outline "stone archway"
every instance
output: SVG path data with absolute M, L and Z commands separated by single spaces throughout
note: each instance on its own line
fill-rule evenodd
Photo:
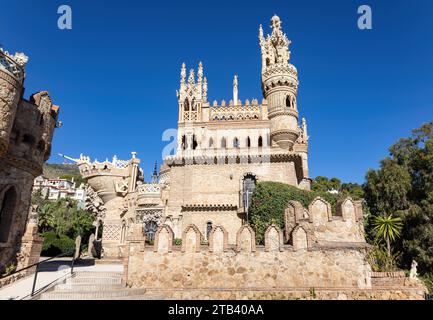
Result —
M 16 211 L 17 199 L 17 194 L 16 190 L 14 186 L 10 186 L 5 189 L 2 197 L 0 207 L 0 243 L 7 243 L 9 239 L 9 236 L 15 211 Z

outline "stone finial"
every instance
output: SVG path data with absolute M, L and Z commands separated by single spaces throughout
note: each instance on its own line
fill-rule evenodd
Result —
M 264 37 L 264 35 L 262 25 L 261 23 L 259 26 L 259 38 L 261 41 Z
M 185 84 L 186 74 L 186 67 L 185 63 L 182 63 L 181 70 L 181 85 Z
M 234 75 L 233 84 L 233 99 L 234 105 L 237 105 L 238 103 L 238 79 L 237 75 Z
M 213 102 L 213 106 L 215 107 L 218 106 L 218 103 L 215 99 Z
M 304 118 L 302 118 L 302 127 L 303 133 L 305 138 L 308 138 L 307 125 L 306 119 Z
M 226 102 L 227 101 L 223 100 L 222 99 L 221 106 L 226 106 Z
M 189 84 L 194 84 L 195 82 L 195 78 L 194 80 L 195 75 L 194 73 L 194 69 L 190 69 L 190 71 L 188 81 Z
M 275 14 L 274 15 L 271 19 L 271 26 L 273 30 L 273 32 L 277 32 L 281 30 L 281 25 L 282 23 L 279 17 Z
M 200 61 L 198 66 L 198 70 L 197 74 L 198 78 L 198 82 L 200 83 L 202 82 L 203 74 L 203 66 L 201 61 Z

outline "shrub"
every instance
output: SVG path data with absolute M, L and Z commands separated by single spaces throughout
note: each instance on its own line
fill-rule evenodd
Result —
M 294 200 L 299 202 L 306 208 L 318 195 L 331 204 L 333 214 L 335 215 L 338 196 L 325 192 L 309 191 L 298 189 L 297 187 L 275 182 L 259 182 L 257 185 L 253 194 L 249 212 L 249 221 L 256 234 L 257 244 L 263 244 L 264 240 L 264 234 L 266 230 L 272 223 L 283 229 L 284 227 L 284 212 L 287 207 L 289 201 Z
M 61 235 L 59 236 L 55 234 L 55 232 L 50 231 L 43 233 L 44 239 L 42 251 L 42 255 L 47 256 L 55 256 L 61 254 L 72 255 L 74 251 L 75 247 L 75 241 L 65 235 Z

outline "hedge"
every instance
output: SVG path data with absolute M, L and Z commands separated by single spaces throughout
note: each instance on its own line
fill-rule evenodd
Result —
M 55 256 L 61 254 L 67 254 L 72 256 L 75 248 L 75 241 L 65 235 L 58 236 L 54 231 L 44 232 L 43 235 L 44 239 L 42 251 L 42 255 L 47 256 Z
M 331 204 L 332 212 L 335 215 L 338 196 L 330 193 L 324 192 L 309 191 L 298 189 L 297 187 L 275 182 L 259 182 L 256 187 L 253 194 L 249 211 L 249 223 L 256 233 L 256 239 L 258 244 L 264 244 L 264 234 L 266 230 L 270 225 L 274 224 L 278 226 L 282 229 L 284 228 L 284 212 L 288 205 L 289 201 L 294 200 L 300 202 L 307 209 L 309 205 L 316 197 L 321 197 Z

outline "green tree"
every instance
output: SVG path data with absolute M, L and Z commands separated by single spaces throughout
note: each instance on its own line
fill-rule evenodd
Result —
M 411 137 L 400 139 L 397 143 L 390 147 L 390 157 L 385 158 L 381 163 L 379 170 L 370 170 L 367 174 L 364 186 L 365 198 L 372 214 L 386 217 L 391 214 L 401 219 L 402 223 L 401 237 L 396 239 L 394 247 L 403 254 L 398 266 L 409 269 L 412 259 L 417 260 L 420 273 L 430 277 L 433 273 L 433 121 L 413 130 Z M 373 231 L 373 219 L 369 219 L 368 230 Z
M 383 217 L 385 216 L 377 215 L 379 216 L 374 216 L 372 224 L 373 230 L 376 234 L 376 240 L 379 241 L 381 240 L 385 241 L 387 250 L 388 256 L 391 257 L 391 243 L 395 240 L 400 237 L 402 228 L 402 219 L 398 217 L 394 217 L 391 215 Z

